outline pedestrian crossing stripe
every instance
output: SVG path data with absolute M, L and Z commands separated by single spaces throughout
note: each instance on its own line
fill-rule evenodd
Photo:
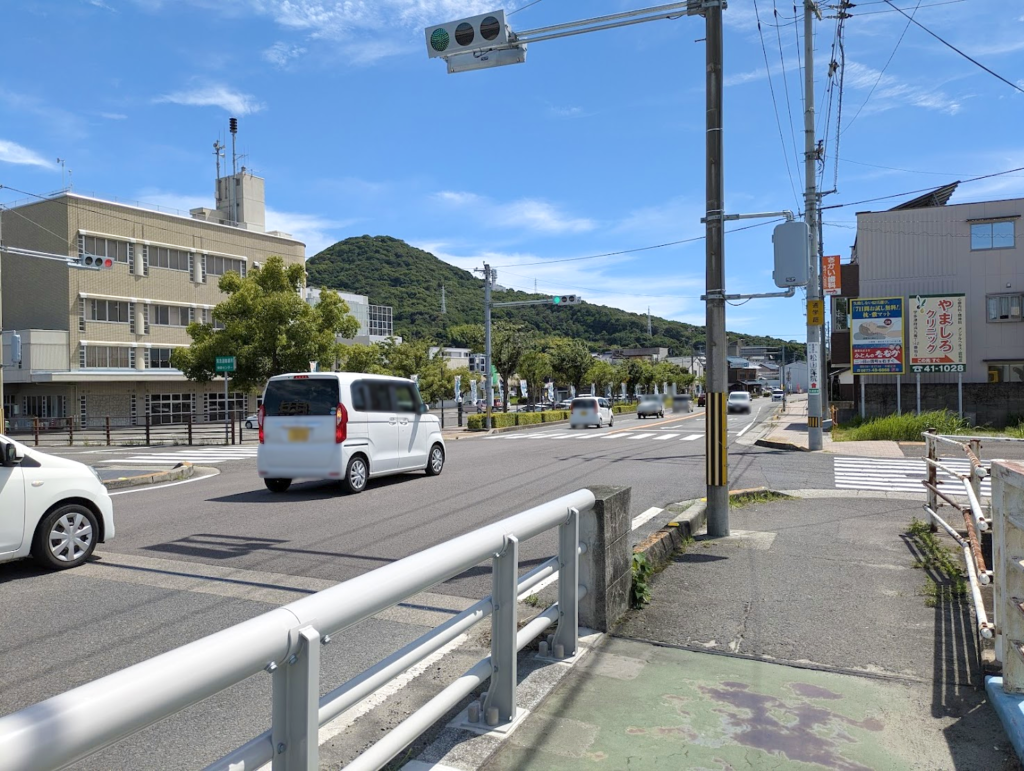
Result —
M 166 465 L 170 463 L 190 462 L 195 463 L 212 463 L 230 461 L 248 460 L 257 457 L 258 447 L 218 447 L 212 446 L 173 451 L 158 452 L 125 457 L 104 459 L 96 462 L 105 465 L 129 463 L 133 465 Z
M 834 477 L 836 489 L 846 489 L 876 491 L 910 492 L 925 494 L 926 490 L 922 483 L 928 477 L 928 466 L 923 459 L 915 458 L 895 459 L 835 457 L 834 462 Z M 961 480 L 938 468 L 936 476 L 946 492 L 955 495 L 963 495 L 964 491 Z M 939 461 L 957 473 L 968 474 L 971 468 L 969 460 L 956 458 L 944 458 Z M 991 496 L 991 482 L 986 477 L 981 484 L 982 496 Z

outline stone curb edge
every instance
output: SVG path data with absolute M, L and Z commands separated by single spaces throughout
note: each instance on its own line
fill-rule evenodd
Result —
M 163 471 L 142 474 L 130 477 L 124 477 L 102 482 L 108 490 L 116 490 L 145 485 L 188 479 L 194 475 L 195 468 L 189 461 L 179 464 L 172 469 Z
M 754 445 L 774 449 L 789 451 L 810 452 L 807 448 L 788 442 L 766 439 L 763 438 L 755 440 Z

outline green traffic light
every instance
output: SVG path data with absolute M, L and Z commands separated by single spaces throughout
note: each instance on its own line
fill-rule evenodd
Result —
M 557 296 L 553 297 L 552 296 L 552 300 L 553 304 L 560 304 L 561 300 L 561 298 Z

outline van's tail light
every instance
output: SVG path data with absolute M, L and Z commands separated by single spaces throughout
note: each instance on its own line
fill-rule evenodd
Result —
M 265 415 L 265 406 L 261 405 L 258 410 L 258 440 L 260 444 L 265 443 L 264 425 Z
M 348 415 L 347 410 L 343 404 L 339 403 L 336 409 L 336 420 L 335 441 L 339 444 L 343 442 L 347 439 L 347 429 Z

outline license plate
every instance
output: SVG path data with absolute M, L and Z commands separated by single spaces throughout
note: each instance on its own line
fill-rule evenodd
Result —
M 307 442 L 309 438 L 310 430 L 308 427 L 293 427 L 288 429 L 288 442 Z

